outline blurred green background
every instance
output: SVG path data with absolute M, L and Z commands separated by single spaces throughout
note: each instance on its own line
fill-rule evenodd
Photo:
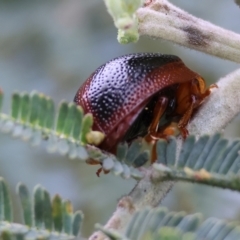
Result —
M 0 0 L 0 86 L 5 91 L 4 111 L 8 111 L 10 104 L 9 100 L 14 90 L 27 91 L 36 90 L 52 97 L 56 103 L 63 99 L 71 101 L 82 82 L 100 65 L 114 57 L 133 52 L 158 52 L 178 55 L 191 68 L 202 75 L 210 84 L 237 68 L 239 65 L 191 50 L 163 41 L 142 37 L 137 44 L 121 45 L 116 41 L 117 33 L 111 18 L 106 11 L 103 1 L 95 0 L 72 0 L 68 1 L 56 0 L 43 0 L 39 1 L 25 0 Z M 114 210 L 118 199 L 133 188 L 135 181 L 121 179 L 110 174 L 102 175 L 99 179 L 95 174 L 97 168 L 77 161 L 72 161 L 58 154 L 48 154 L 43 146 L 32 148 L 30 144 L 0 133 L 0 176 L 4 177 L 9 184 L 14 200 L 14 204 L 17 204 L 16 197 L 14 190 L 17 182 L 22 181 L 31 189 L 37 184 L 41 184 L 53 194 L 58 193 L 63 197 L 72 201 L 75 209 L 81 209 L 85 215 L 83 230 L 85 236 L 89 235 L 93 230 L 94 223 L 98 222 L 104 224 Z M 204 213 L 206 217 L 213 216 L 234 219 L 240 219 L 240 194 L 224 190 L 215 189 L 202 186 L 183 183 L 177 183 L 162 204 L 173 210 L 183 210 L 190 213 L 200 211 Z M 217 0 L 186 1 L 182 0 L 175 0 L 174 3 L 196 16 L 205 19 L 230 30 L 240 32 L 240 9 L 233 1 Z M 227 128 L 226 135 L 235 137 L 240 135 L 238 118 Z M 16 221 L 20 221 L 20 215 L 15 205 L 16 213 Z

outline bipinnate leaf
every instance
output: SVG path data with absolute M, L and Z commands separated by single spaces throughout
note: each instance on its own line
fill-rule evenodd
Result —
M 176 140 L 172 137 L 169 144 L 164 140 L 157 141 L 157 151 L 158 159 L 154 165 L 154 168 L 161 174 L 160 178 L 163 180 L 168 180 L 172 179 L 184 181 L 194 182 L 240 191 L 240 157 L 239 153 L 240 147 L 240 140 L 235 140 L 231 141 L 222 137 L 219 133 L 212 136 L 205 135 L 196 140 L 194 136 L 189 136 L 184 142 L 178 158 L 172 153 L 176 153 Z
M 24 220 L 24 224 L 13 223 L 12 214 L 11 200 L 9 196 L 9 191 L 3 178 L 0 178 L 0 239 L 26 240 L 31 239 L 47 239 L 68 240 L 73 239 L 80 233 L 80 229 L 83 219 L 83 215 L 81 211 L 73 212 L 73 208 L 70 201 L 62 201 L 60 197 L 57 195 L 51 200 L 50 194 L 40 185 L 38 185 L 34 188 L 33 197 L 32 199 L 27 188 L 23 183 L 19 183 L 17 187 L 17 192 L 20 198 L 21 206 Z
M 127 227 L 126 231 L 122 234 L 112 230 L 107 229 L 98 224 L 96 228 L 102 231 L 108 237 L 113 240 L 157 240 L 161 239 L 170 240 L 231 240 L 238 240 L 240 236 L 240 225 L 235 222 L 230 222 L 215 218 L 209 218 L 204 221 L 200 214 L 192 214 L 188 215 L 183 212 L 170 212 L 166 209 L 161 207 L 162 208 L 147 208 L 136 212 L 133 216 L 130 222 Z
M 13 132 L 13 136 L 22 138 L 29 141 L 34 145 L 38 145 L 43 141 L 48 141 L 47 150 L 52 153 L 58 151 L 60 154 L 65 155 L 72 159 L 78 159 L 82 161 L 87 161 L 91 159 L 100 164 L 105 172 L 111 172 L 124 178 L 131 178 L 140 179 L 145 175 L 136 168 L 143 166 L 149 159 L 149 150 L 145 148 L 142 139 L 138 139 L 132 142 L 129 146 L 125 143 L 120 143 L 117 147 L 116 156 L 103 151 L 96 146 L 88 145 L 88 139 L 92 141 L 100 135 L 102 139 L 102 134 L 92 131 L 93 119 L 91 114 L 84 114 L 81 107 L 65 101 L 61 102 L 55 114 L 53 100 L 45 95 L 34 91 L 30 94 L 24 93 L 14 93 L 12 97 L 11 115 L 9 116 L 0 112 L 0 118 L 1 124 L 0 129 L 4 132 Z M 153 167 L 161 173 L 162 180 L 174 179 L 178 180 L 196 182 L 236 190 L 240 190 L 240 181 L 238 175 L 240 168 L 240 158 L 239 154 L 240 144 L 239 140 L 230 141 L 222 137 L 220 133 L 211 136 L 207 135 L 201 136 L 198 140 L 193 136 L 186 137 L 178 157 L 177 150 L 176 138 L 172 137 L 168 139 L 159 139 L 156 146 L 157 152 L 157 160 Z
M 96 147 L 88 145 L 88 143 L 95 143 L 99 144 L 104 138 L 104 134 L 97 131 L 92 131 L 93 119 L 91 114 L 84 114 L 81 107 L 72 102 L 70 103 L 63 101 L 60 103 L 55 114 L 55 110 L 53 100 L 44 94 L 34 91 L 29 94 L 15 92 L 12 97 L 11 111 L 10 115 L 0 113 L 0 120 L 2 123 L 0 130 L 6 133 L 12 133 L 14 137 L 20 137 L 26 141 L 30 141 L 33 146 L 37 146 L 43 141 L 48 141 L 47 150 L 51 153 L 58 151 L 60 154 L 65 155 L 72 159 L 78 159 L 86 162 L 89 159 L 93 159 L 97 162 L 102 165 L 105 171 L 111 171 L 115 174 L 127 178 L 133 177 L 139 179 L 143 176 L 141 173 L 134 168 L 143 165 L 148 159 L 148 151 L 142 151 L 141 148 L 142 144 L 141 141 L 134 143 L 130 149 L 126 148 L 126 152 L 123 156 L 123 161 L 119 162 L 115 156 L 102 151 Z

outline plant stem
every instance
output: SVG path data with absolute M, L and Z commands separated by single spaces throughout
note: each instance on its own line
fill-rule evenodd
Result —
M 173 5 L 166 0 L 153 0 L 137 10 L 137 16 L 139 20 L 139 31 L 140 35 L 146 35 L 155 38 L 159 38 L 173 42 L 183 46 L 210 54 L 221 58 L 230 60 L 234 62 L 240 63 L 240 35 L 217 26 L 194 16 Z

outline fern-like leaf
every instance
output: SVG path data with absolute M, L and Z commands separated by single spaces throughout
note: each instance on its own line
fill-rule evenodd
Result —
M 196 214 L 188 215 L 183 212 L 170 212 L 164 208 L 157 208 L 153 209 L 147 208 L 134 214 L 124 234 L 121 234 L 115 231 L 109 230 L 104 228 L 100 225 L 97 224 L 96 227 L 100 230 L 112 240 L 159 240 L 157 239 L 175 240 L 236 240 L 240 239 L 240 225 L 236 223 L 231 222 L 227 222 L 219 219 L 214 218 L 210 218 L 203 221 L 201 214 Z
M 221 134 L 216 134 L 212 136 L 207 135 L 200 137 L 197 142 L 194 136 L 189 136 L 185 141 L 181 149 L 180 155 L 178 159 L 176 157 L 176 139 L 172 138 L 169 144 L 164 140 L 159 140 L 157 144 L 158 159 L 156 164 L 154 164 L 154 168 L 161 173 L 161 179 L 166 180 L 172 179 L 192 182 L 196 182 L 219 187 L 240 191 L 240 180 L 239 176 L 240 168 L 240 155 L 239 157 L 240 144 L 239 140 L 232 141 L 222 138 Z
M 125 178 L 133 177 L 139 180 L 144 175 L 135 168 L 143 165 L 149 158 L 149 152 L 143 149 L 143 145 L 142 140 L 135 140 L 128 148 L 128 144 L 118 144 L 116 156 L 107 153 L 89 144 L 88 146 L 89 134 L 98 139 L 98 134 L 91 129 L 93 122 L 91 114 L 84 114 L 82 108 L 73 103 L 61 102 L 55 114 L 53 100 L 48 97 L 33 91 L 31 94 L 23 93 L 14 93 L 12 99 L 11 116 L 0 113 L 1 130 L 4 132 L 12 132 L 13 136 L 20 137 L 31 142 L 34 146 L 40 143 L 44 140 L 47 140 L 47 148 L 49 152 L 53 152 L 58 151 L 62 154 L 85 161 L 92 159 L 100 163 L 105 171 L 110 171 Z M 197 142 L 194 136 L 189 136 L 184 142 L 178 160 L 176 153 L 176 139 L 171 137 L 169 141 L 160 139 L 157 144 L 157 154 L 158 158 L 157 162 L 154 166 L 162 175 L 163 180 L 175 179 L 186 181 L 199 182 L 211 185 L 238 190 L 240 189 L 240 181 L 238 177 L 238 173 L 240 169 L 240 157 L 238 153 L 240 146 L 240 141 L 236 140 L 230 143 L 229 140 L 223 138 L 219 133 L 211 137 L 206 135 L 201 137 Z M 0 90 L 0 106 L 2 101 L 2 93 Z
M 24 184 L 20 183 L 17 187 L 17 192 L 20 198 L 24 220 L 24 224 L 13 223 L 11 201 L 6 183 L 3 178 L 0 178 L 0 239 L 6 240 L 9 239 L 20 239 L 24 240 L 31 239 L 55 239 L 59 240 L 63 239 L 67 240 L 72 239 L 79 235 L 81 225 L 83 219 L 83 215 L 81 211 L 73 212 L 72 204 L 68 201 L 62 201 L 61 197 L 57 195 L 51 200 L 49 193 L 41 186 L 39 185 L 35 187 L 32 201 L 28 190 Z
M 142 148 L 140 143 L 134 145 L 129 149 L 125 146 L 120 150 L 118 152 L 123 155 L 122 161 L 118 161 L 116 156 L 103 152 L 98 148 L 87 144 L 90 142 L 98 142 L 103 138 L 103 133 L 92 131 L 93 118 L 91 114 L 84 114 L 82 108 L 73 103 L 61 102 L 56 112 L 54 111 L 55 107 L 52 99 L 42 94 L 33 91 L 31 94 L 25 93 L 14 93 L 12 97 L 11 111 L 10 115 L 0 113 L 0 130 L 6 133 L 12 133 L 14 137 L 20 137 L 26 141 L 30 141 L 32 145 L 39 145 L 43 140 L 47 140 L 47 150 L 50 152 L 54 152 L 58 151 L 60 154 L 67 155 L 70 159 L 74 158 L 86 161 L 89 159 L 93 159 L 103 166 L 104 170 L 112 172 L 125 178 L 133 177 L 140 179 L 143 175 L 131 165 L 135 162 L 145 162 L 148 158 L 147 152 L 141 153 L 136 153 Z M 2 100 L 3 94 L 0 90 L 0 107 Z M 137 158 L 131 158 L 133 152 Z

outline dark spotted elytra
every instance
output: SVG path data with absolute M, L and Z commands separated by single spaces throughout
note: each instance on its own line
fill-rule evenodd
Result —
M 92 113 L 94 120 L 93 130 L 97 130 L 105 133 L 106 137 L 99 147 L 104 150 L 115 153 L 117 144 L 122 141 L 130 142 L 137 137 L 144 137 L 149 142 L 153 142 L 162 137 L 173 134 L 173 128 L 178 128 L 184 137 L 187 135 L 187 131 L 186 126 L 194 111 L 203 101 L 205 97 L 210 94 L 210 90 L 205 88 L 205 82 L 202 77 L 185 66 L 179 57 L 172 55 L 166 55 L 155 53 L 137 53 L 116 58 L 100 66 L 83 84 L 79 89 L 74 99 L 75 102 L 83 107 L 85 113 Z

